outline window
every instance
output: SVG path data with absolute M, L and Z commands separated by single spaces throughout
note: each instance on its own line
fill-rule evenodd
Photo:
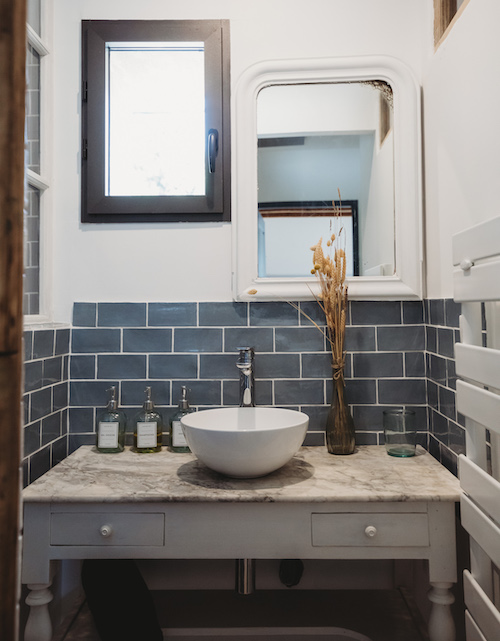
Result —
M 83 58 L 82 121 L 82 222 L 225 221 L 230 220 L 229 58 L 229 21 L 207 20 L 203 21 L 82 21 Z
M 45 96 L 48 47 L 43 29 L 43 0 L 28 0 L 27 9 L 27 45 L 26 68 L 27 85 L 26 104 L 26 189 L 24 218 L 25 230 L 24 253 L 24 283 L 23 302 L 24 314 L 32 319 L 42 316 L 42 312 L 46 311 L 47 305 L 43 284 L 46 277 L 41 259 L 44 253 L 43 240 L 43 214 L 45 210 L 45 193 L 49 185 L 45 171 L 46 159 L 44 140 L 44 123 L 47 118 Z

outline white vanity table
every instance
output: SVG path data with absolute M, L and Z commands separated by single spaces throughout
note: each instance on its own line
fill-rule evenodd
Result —
M 81 448 L 24 490 L 24 535 L 22 581 L 31 589 L 27 601 L 31 608 L 24 641 L 50 641 L 52 633 L 47 607 L 51 599 L 51 560 L 64 559 L 108 558 L 155 559 L 267 559 L 280 558 L 325 559 L 429 559 L 432 611 L 429 627 L 430 641 L 454 641 L 455 635 L 450 609 L 453 598 L 450 589 L 456 580 L 455 503 L 461 498 L 458 480 L 421 448 L 414 458 L 399 459 L 388 456 L 382 446 L 360 446 L 352 456 L 331 456 L 321 447 L 302 448 L 289 464 L 270 475 L 254 480 L 228 479 L 207 469 L 190 454 L 175 454 L 165 451 L 148 456 L 129 451 L 111 455 L 98 454 L 89 446 Z

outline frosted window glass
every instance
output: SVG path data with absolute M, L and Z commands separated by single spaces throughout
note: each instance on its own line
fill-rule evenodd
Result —
M 108 73 L 108 105 L 109 115 L 107 137 L 108 146 L 107 161 L 107 196 L 180 196 L 205 194 L 205 110 L 204 53 L 202 48 L 181 48 L 167 44 L 161 49 L 114 49 L 109 44 Z

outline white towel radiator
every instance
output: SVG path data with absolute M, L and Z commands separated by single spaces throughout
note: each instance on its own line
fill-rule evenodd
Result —
M 459 456 L 459 476 L 463 494 L 461 501 L 461 518 L 463 526 L 470 536 L 470 570 L 464 571 L 464 590 L 467 641 L 500 641 L 500 375 L 500 216 L 458 234 L 453 237 L 454 299 L 462 304 L 460 323 L 461 342 L 456 344 L 456 367 L 458 376 L 456 393 L 457 411 L 465 417 L 466 437 L 466 455 Z

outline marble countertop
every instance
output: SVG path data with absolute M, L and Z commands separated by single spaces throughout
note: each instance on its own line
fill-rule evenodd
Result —
M 92 446 L 83 446 L 29 486 L 23 492 L 24 502 L 98 502 L 102 503 L 167 502 L 300 502 L 457 501 L 460 495 L 459 481 L 429 454 L 419 446 L 417 456 L 405 459 L 388 456 L 383 446 L 358 446 L 354 454 L 347 456 L 331 456 L 324 447 L 303 447 L 287 465 L 267 476 L 256 479 L 234 479 L 225 477 L 208 469 L 191 454 L 172 453 L 166 450 L 152 454 L 136 454 L 128 448 L 120 454 L 100 454 Z

